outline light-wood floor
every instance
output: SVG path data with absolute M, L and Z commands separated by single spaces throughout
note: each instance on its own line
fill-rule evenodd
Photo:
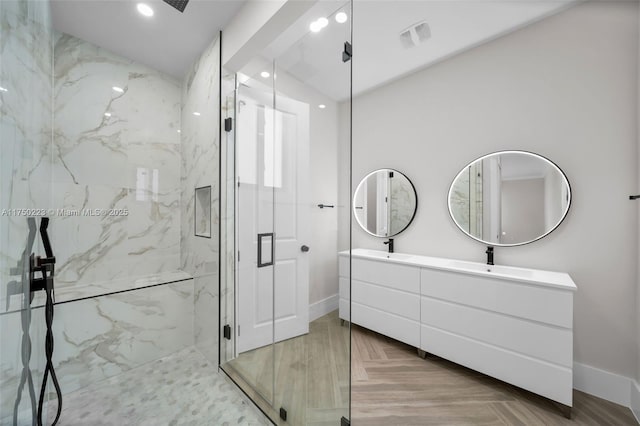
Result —
M 352 360 L 351 369 L 352 426 L 496 425 L 557 426 L 569 425 L 612 426 L 638 425 L 629 409 L 574 390 L 574 404 L 572 420 L 565 418 L 560 407 L 551 401 L 437 357 L 420 358 L 414 348 L 353 324 L 351 330 Z M 310 323 L 310 334 L 276 344 L 274 349 L 262 348 L 242 354 L 229 364 L 232 378 L 249 383 L 278 408 L 282 406 L 288 410 L 288 421 L 277 423 L 284 425 L 338 426 L 340 418 L 348 414 L 349 392 L 349 327 L 341 326 L 336 311 Z M 273 383 L 275 375 L 275 395 Z
M 425 359 L 418 357 L 415 348 L 357 326 L 352 326 L 352 350 L 353 354 L 352 375 L 352 425 L 365 426 L 383 425 L 387 426 L 436 425 L 521 425 L 532 426 L 578 425 L 611 426 L 638 425 L 629 409 L 574 390 L 573 416 L 571 420 L 565 418 L 559 406 L 544 398 L 434 356 L 429 356 Z
M 278 343 L 272 347 L 265 347 L 243 353 L 223 367 L 233 380 L 250 384 L 264 399 L 263 404 L 257 405 L 273 418 L 277 418 L 279 408 L 284 407 L 287 412 L 287 422 L 278 421 L 281 425 L 339 426 L 341 417 L 348 417 L 349 393 L 349 329 L 339 323 L 337 310 L 310 323 L 309 334 Z M 255 401 L 257 396 L 249 390 L 248 395 Z M 276 407 L 275 413 L 271 407 Z

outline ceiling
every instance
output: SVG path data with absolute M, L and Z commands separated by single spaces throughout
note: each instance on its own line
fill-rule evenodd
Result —
M 503 0 L 497 1 L 475 0 L 427 0 L 423 1 L 373 0 L 354 0 L 353 7 L 354 20 L 353 31 L 353 95 L 358 95 L 508 33 L 561 11 L 573 4 L 576 0 Z M 320 2 L 287 31 L 264 52 L 265 57 L 276 60 L 276 64 L 301 81 L 335 100 L 346 100 L 349 95 L 349 72 L 341 60 L 342 43 L 350 39 L 348 24 L 338 24 L 333 18 L 340 2 L 329 1 L 329 7 Z M 399 36 L 402 31 L 422 21 L 427 23 L 431 31 L 431 37 L 422 43 L 410 48 L 404 48 Z M 310 33 L 308 25 L 320 16 L 329 18 L 329 25 L 318 33 Z M 347 5 L 341 9 L 351 14 Z
M 182 78 L 190 66 L 244 4 L 246 0 L 190 0 L 183 14 L 160 0 L 140 0 L 151 6 L 155 12 L 153 17 L 147 18 L 138 13 L 135 0 L 52 0 L 52 15 L 54 29 L 80 38 L 125 57 L 139 62 L 178 78 Z
M 561 11 L 577 0 L 407 0 L 353 0 L 354 21 L 347 0 L 321 0 L 273 41 L 262 53 L 265 60 L 275 59 L 278 68 L 336 101 L 348 99 L 350 91 L 350 66 L 342 62 L 343 43 L 351 39 L 350 24 L 353 20 L 354 53 L 353 70 L 353 96 L 368 91 Z M 136 0 L 52 0 L 52 12 L 55 29 L 75 36 L 179 78 L 238 11 L 246 0 L 190 0 L 183 14 L 160 0 L 142 0 L 153 7 L 155 14 L 152 18 L 144 18 L 136 10 Z M 399 34 L 410 26 L 424 21 L 429 25 L 431 37 L 415 47 L 404 48 Z M 309 32 L 309 24 L 320 17 L 327 17 L 330 25 L 316 33 Z M 348 22 L 340 24 L 334 18 L 339 11 L 347 12 Z

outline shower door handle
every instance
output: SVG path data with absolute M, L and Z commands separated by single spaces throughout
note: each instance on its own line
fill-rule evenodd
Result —
M 273 232 L 269 233 L 265 233 L 257 234 L 257 267 L 259 268 L 273 265 L 274 261 L 275 253 L 275 248 L 274 233 Z M 265 252 L 270 254 L 270 258 L 266 260 L 262 257 L 265 255 Z

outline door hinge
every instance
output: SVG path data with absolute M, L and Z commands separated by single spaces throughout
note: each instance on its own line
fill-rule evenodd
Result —
M 352 56 L 352 45 L 348 42 L 344 42 L 344 49 L 342 53 L 342 61 L 346 63 L 347 62 L 351 60 Z
M 230 132 L 232 129 L 232 119 L 230 116 L 229 118 L 225 118 L 224 123 L 224 129 L 226 132 Z
M 346 418 L 343 415 L 342 419 L 341 417 L 340 426 L 350 426 L 350 421 Z
M 237 256 L 237 261 L 240 262 L 240 251 L 238 251 Z
M 223 335 L 227 340 L 231 340 L 231 328 L 229 324 L 226 324 L 223 328 Z
M 237 326 L 238 333 L 237 334 L 239 338 L 240 335 L 240 325 Z

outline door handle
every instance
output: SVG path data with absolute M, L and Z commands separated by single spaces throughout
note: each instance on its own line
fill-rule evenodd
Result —
M 257 235 L 257 267 L 259 268 L 273 265 L 275 253 L 274 233 L 263 233 Z M 265 261 L 263 258 L 263 245 L 267 239 L 269 239 L 268 243 L 270 244 L 270 259 Z
M 311 249 L 306 245 L 302 245 L 300 249 L 302 253 L 303 252 L 307 252 Z

